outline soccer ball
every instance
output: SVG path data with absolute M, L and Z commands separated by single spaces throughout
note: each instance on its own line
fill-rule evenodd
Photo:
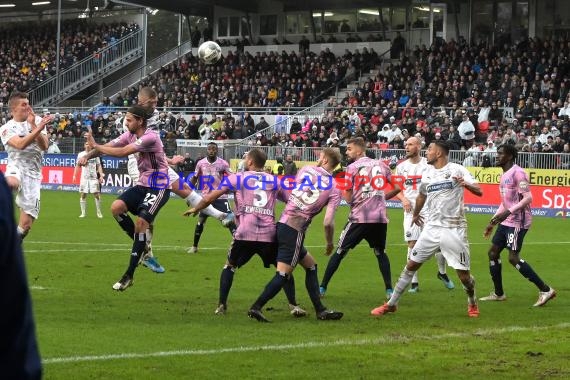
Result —
M 221 58 L 222 52 L 220 46 L 216 42 L 210 41 L 206 41 L 199 46 L 198 51 L 198 56 L 200 60 L 206 64 L 215 64 Z

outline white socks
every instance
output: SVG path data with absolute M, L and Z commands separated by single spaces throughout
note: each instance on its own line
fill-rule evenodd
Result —
M 418 274 L 417 272 L 419 271 L 415 271 L 412 279 L 412 283 L 418 284 L 419 282 Z M 413 248 L 408 247 L 407 258 L 409 260 L 410 260 L 411 254 Z
M 219 220 L 221 220 L 225 218 L 226 214 L 216 209 L 211 205 L 210 205 L 201 211 L 207 215 L 211 216 Z M 194 191 L 192 191 L 186 198 L 185 200 L 188 206 L 196 206 L 202 199 L 202 197 Z
M 402 294 L 411 282 L 414 275 L 416 271 L 410 271 L 405 267 L 402 272 L 394 288 L 394 291 L 390 299 L 387 303 L 391 306 L 396 306 Z
M 446 274 L 446 269 L 447 263 L 445 258 L 442 253 L 438 251 L 435 255 L 439 273 L 444 274 Z
M 82 199 L 80 199 L 80 203 L 81 215 L 85 215 L 86 213 L 86 202 L 87 204 L 86 200 Z

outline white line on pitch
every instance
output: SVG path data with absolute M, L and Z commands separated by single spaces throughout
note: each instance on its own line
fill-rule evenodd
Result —
M 339 346 L 351 346 L 374 345 L 406 342 L 415 341 L 428 341 L 458 338 L 489 336 L 500 334 L 515 332 L 554 330 L 559 329 L 566 329 L 570 328 L 570 323 L 562 323 L 557 325 L 547 326 L 537 326 L 533 327 L 515 326 L 493 329 L 476 330 L 471 332 L 457 333 L 450 333 L 432 336 L 395 336 L 370 339 L 349 340 L 345 339 L 333 341 L 319 341 L 274 345 L 250 346 L 245 346 L 216 349 L 205 349 L 162 351 L 150 353 L 127 353 L 100 355 L 60 357 L 47 358 L 43 360 L 43 364 L 49 364 L 79 362 L 107 361 L 121 359 L 137 359 L 155 357 L 184 356 L 215 355 L 230 353 L 241 353 L 257 351 L 276 351 L 291 350 L 311 348 L 323 348 Z
M 129 249 L 133 245 L 121 244 L 108 244 L 103 243 L 99 244 L 88 244 L 92 247 L 103 246 L 112 246 L 115 248 L 94 248 L 86 249 L 82 248 L 76 249 L 24 249 L 24 253 L 72 253 L 95 252 L 116 252 L 125 249 Z M 171 250 L 187 250 L 189 246 L 152 245 L 155 250 L 162 250 L 166 249 Z M 561 245 L 570 244 L 570 242 L 525 242 L 524 245 Z M 228 247 L 200 247 L 199 251 L 209 251 L 222 250 L 226 251 Z M 44 242 L 43 244 L 58 244 L 75 245 L 82 246 L 86 244 L 82 243 L 72 243 Z M 326 247 L 323 245 L 307 245 L 304 247 L 311 249 L 319 249 Z M 482 242 L 480 243 L 470 243 L 470 245 L 488 245 L 491 243 Z M 389 244 L 389 246 L 403 246 L 407 245 L 398 243 L 396 244 Z

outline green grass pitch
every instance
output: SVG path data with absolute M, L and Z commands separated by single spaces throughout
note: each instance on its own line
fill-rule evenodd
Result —
M 246 317 L 247 310 L 273 274 L 273 269 L 264 269 L 258 257 L 236 273 L 226 316 L 214 316 L 218 293 L 219 276 L 231 238 L 215 219 L 207 221 L 198 254 L 188 255 L 185 250 L 192 243 L 195 220 L 180 216 L 186 208 L 181 199 L 173 199 L 162 209 L 156 224 L 154 246 L 155 254 L 166 269 L 166 274 L 157 275 L 142 267 L 137 270 L 134 286 L 121 294 L 110 288 L 126 269 L 131 244 L 107 211 L 114 196 L 103 196 L 104 219 L 96 219 L 92 197 L 88 197 L 88 216 L 79 220 L 78 194 L 46 191 L 42 193 L 42 211 L 24 245 L 45 379 L 191 379 L 214 378 L 259 379 L 311 378 L 368 379 L 388 378 L 452 379 L 511 378 L 524 379 L 570 378 L 570 302 L 567 297 L 570 240 L 567 220 L 537 218 L 527 236 L 522 255 L 546 282 L 557 289 L 558 297 L 542 308 L 532 308 L 538 291 L 503 259 L 504 287 L 509 300 L 498 303 L 480 303 L 481 315 L 478 319 L 467 318 L 465 293 L 460 287 L 448 292 L 436 278 L 436 266 L 433 260 L 420 269 L 420 293 L 403 295 L 398 312 L 381 318 L 370 317 L 369 310 L 383 302 L 384 291 L 373 252 L 364 244 L 351 251 L 330 284 L 324 304 L 345 313 L 341 321 L 317 321 L 304 286 L 304 272 L 300 267 L 295 273 L 298 302 L 311 313 L 307 318 L 295 319 L 289 315 L 285 296 L 281 293 L 267 305 L 266 316 L 274 323 L 262 324 Z M 487 295 L 492 289 L 486 256 L 489 243 L 481 237 L 488 215 L 468 215 L 473 273 L 477 280 L 477 296 Z M 387 248 L 392 264 L 392 276 L 395 283 L 405 262 L 401 210 L 390 209 Z M 315 218 L 304 243 L 317 260 L 321 276 L 328 260 L 323 255 L 322 215 Z M 337 214 L 335 236 L 339 235 L 349 210 L 342 206 Z M 450 277 L 458 284 L 457 276 L 450 270 Z

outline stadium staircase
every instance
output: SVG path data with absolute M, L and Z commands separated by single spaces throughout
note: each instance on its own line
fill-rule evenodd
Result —
M 143 57 L 144 38 L 146 38 L 146 31 L 141 29 L 129 34 L 105 48 L 99 50 L 89 57 L 60 72 L 59 77 L 54 77 L 47 80 L 40 85 L 32 89 L 29 94 L 30 103 L 37 107 L 55 105 L 94 84 L 113 73 L 114 73 L 135 61 Z
M 90 108 L 98 105 L 104 97 L 112 98 L 123 90 L 136 84 L 146 77 L 158 71 L 163 67 L 179 59 L 192 51 L 191 41 L 188 41 L 166 52 L 134 70 L 123 76 L 119 79 L 113 81 L 107 86 L 86 98 L 81 102 L 81 106 Z

